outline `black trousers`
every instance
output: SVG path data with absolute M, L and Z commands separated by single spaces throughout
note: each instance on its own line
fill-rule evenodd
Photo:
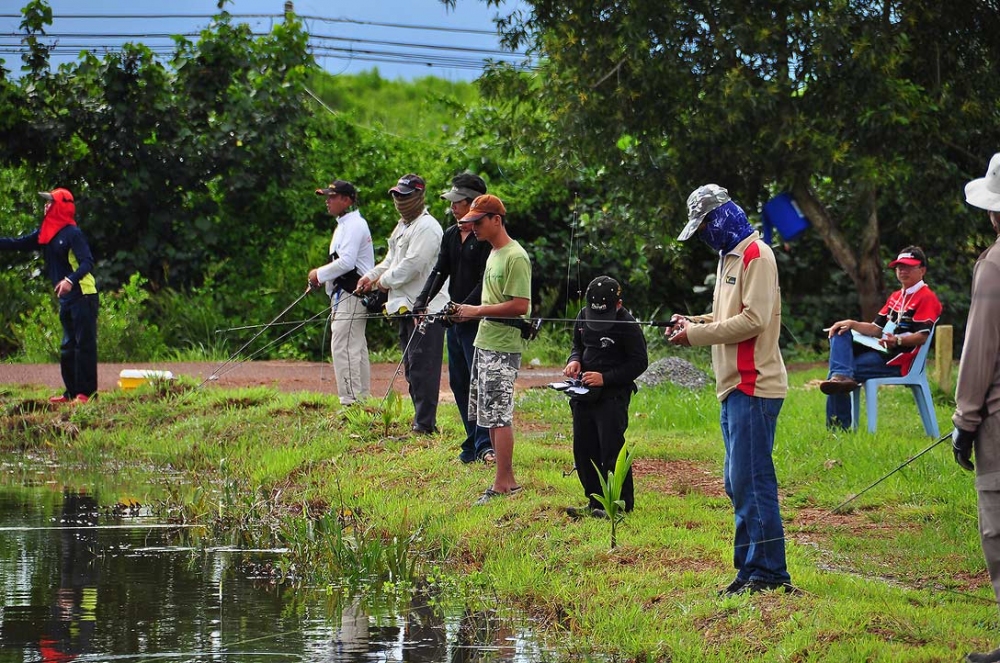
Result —
M 98 362 L 97 339 L 97 323 L 99 308 L 99 296 L 95 294 L 81 296 L 68 302 L 60 303 L 59 317 L 63 330 L 60 352 L 61 375 L 65 386 L 65 395 L 71 399 L 81 394 L 89 397 L 96 393 L 98 385 L 97 370 Z
M 444 328 L 439 324 L 433 323 L 426 325 L 423 335 L 416 328 L 413 317 L 405 317 L 399 319 L 399 341 L 403 354 L 404 374 L 409 386 L 409 394 L 415 411 L 413 426 L 423 432 L 436 432 L 436 416 L 439 399 L 444 341 Z
M 628 413 L 631 395 L 628 391 L 615 395 L 605 395 L 593 402 L 569 401 L 573 417 L 573 454 L 578 476 L 591 508 L 604 508 L 592 495 L 594 493 L 603 494 L 598 473 L 607 481 L 609 471 L 613 471 L 619 453 L 625 442 L 624 434 L 628 426 Z M 634 508 L 634 488 L 631 468 L 623 485 L 621 498 L 625 503 L 627 512 Z

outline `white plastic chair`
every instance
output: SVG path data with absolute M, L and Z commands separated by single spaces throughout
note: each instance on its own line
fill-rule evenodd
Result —
M 919 349 L 908 374 L 902 377 L 873 378 L 862 383 L 865 393 L 868 432 L 875 433 L 877 425 L 877 394 L 879 385 L 904 385 L 909 387 L 913 393 L 921 420 L 925 431 L 928 436 L 935 438 L 939 437 L 940 433 L 933 402 L 931 390 L 927 376 L 927 359 L 933 338 L 934 328 L 928 333 L 928 339 Z M 854 429 L 858 429 L 860 406 L 860 387 L 852 392 L 852 424 Z

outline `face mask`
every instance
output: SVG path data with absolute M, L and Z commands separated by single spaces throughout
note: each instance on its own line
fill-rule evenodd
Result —
M 733 202 L 729 201 L 707 214 L 705 227 L 699 232 L 699 238 L 715 251 L 720 253 L 728 252 L 754 231 L 742 209 Z

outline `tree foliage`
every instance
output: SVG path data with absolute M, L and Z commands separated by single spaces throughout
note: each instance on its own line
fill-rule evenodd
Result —
M 571 177 L 584 180 L 596 196 L 594 232 L 611 223 L 617 231 L 603 242 L 629 257 L 644 245 L 651 274 L 663 276 L 656 263 L 684 271 L 671 239 L 682 223 L 686 193 L 706 181 L 722 183 L 751 213 L 779 190 L 791 190 L 827 253 L 847 275 L 859 295 L 862 316 L 870 317 L 884 299 L 883 265 L 888 254 L 911 242 L 951 253 L 956 229 L 989 229 L 961 208 L 961 184 L 982 172 L 990 154 L 1000 146 L 998 107 L 992 90 L 997 79 L 1000 17 L 975 0 L 948 5 L 931 1 L 785 1 L 763 3 L 711 0 L 690 2 L 538 0 L 500 24 L 508 45 L 527 48 L 541 63 L 538 72 L 528 74 L 497 64 L 483 80 L 486 97 L 502 105 L 512 144 Z M 829 274 L 822 266 L 807 286 L 813 291 Z M 960 247 L 963 255 L 986 238 L 977 236 Z

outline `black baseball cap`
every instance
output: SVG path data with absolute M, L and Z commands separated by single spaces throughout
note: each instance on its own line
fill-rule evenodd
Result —
M 616 280 L 608 276 L 599 276 L 590 283 L 586 292 L 586 299 L 587 303 L 584 316 L 588 328 L 597 331 L 602 331 L 611 327 L 617 315 L 617 305 L 621 298 L 621 286 Z
M 418 175 L 414 174 L 406 174 L 397 181 L 397 185 L 389 190 L 390 193 L 395 193 L 401 195 L 409 195 L 417 191 L 424 191 L 426 187 L 424 179 Z
M 352 183 L 342 180 L 334 180 L 325 188 L 316 189 L 315 193 L 318 195 L 328 196 L 337 195 L 344 195 L 349 197 L 356 202 L 357 198 L 357 191 Z

